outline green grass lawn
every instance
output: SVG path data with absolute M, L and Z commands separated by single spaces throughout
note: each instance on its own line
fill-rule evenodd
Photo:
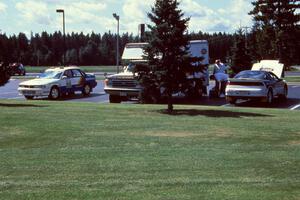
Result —
M 265 200 L 300 199 L 300 112 L 286 110 L 206 107 L 194 106 L 175 106 L 176 112 L 172 115 L 165 114 L 163 110 L 166 106 L 150 105 L 78 103 L 57 101 L 16 101 L 0 100 L 0 199 L 8 200 L 13 199 L 96 199 L 165 200 L 206 199 Z
M 115 66 L 80 66 L 80 68 L 86 72 L 110 72 L 115 73 L 117 70 Z M 25 66 L 26 72 L 31 73 L 38 73 L 42 72 L 46 69 L 51 68 L 49 67 L 32 66 Z M 121 66 L 119 68 L 121 71 Z
M 300 76 L 292 76 L 288 77 L 283 78 L 288 82 L 300 82 Z

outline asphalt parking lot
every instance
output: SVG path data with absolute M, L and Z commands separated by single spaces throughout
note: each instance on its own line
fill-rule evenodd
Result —
M 77 93 L 72 96 L 63 97 L 60 101 L 88 102 L 103 103 L 108 103 L 108 95 L 104 91 L 104 86 L 103 81 L 97 81 L 98 83 L 97 87 L 94 90 L 89 97 L 85 97 L 80 94 L 82 93 Z M 276 100 L 270 107 L 273 108 L 280 108 L 287 109 L 300 110 L 300 83 L 288 83 L 289 89 L 289 93 L 287 102 L 280 102 Z M 19 95 L 17 90 L 19 83 L 24 80 L 18 79 L 11 79 L 6 85 L 0 88 L 0 99 L 15 99 L 26 100 L 23 96 Z M 174 103 L 183 104 L 203 105 L 210 106 L 233 106 L 226 103 L 225 98 L 210 98 L 205 96 L 200 99 L 193 101 L 186 101 L 182 99 L 176 99 Z M 238 102 L 238 106 L 243 107 L 266 107 L 266 105 L 261 103 L 249 101 L 242 101 Z M 49 100 L 46 98 L 39 98 L 38 100 Z M 124 102 L 127 103 L 133 103 L 131 102 Z M 101 77 L 101 74 L 97 75 Z M 209 86 L 212 87 L 213 85 Z

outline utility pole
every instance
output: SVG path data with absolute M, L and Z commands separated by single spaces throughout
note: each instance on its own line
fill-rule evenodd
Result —
M 64 47 L 63 60 L 63 66 L 65 67 L 66 58 L 65 53 L 66 55 L 66 43 L 65 28 L 65 11 L 62 9 L 57 9 L 56 12 L 58 13 L 62 13 L 63 15 L 63 35 L 64 45 L 63 43 Z
M 245 46 L 247 50 L 248 44 L 248 36 L 247 38 L 248 34 L 248 29 L 251 29 L 251 27 L 244 26 L 243 28 L 242 26 L 240 27 L 242 31 L 245 30 Z
M 119 24 L 120 16 L 115 13 L 113 13 L 113 17 L 117 20 L 117 44 L 116 55 L 116 59 L 117 73 L 119 73 Z

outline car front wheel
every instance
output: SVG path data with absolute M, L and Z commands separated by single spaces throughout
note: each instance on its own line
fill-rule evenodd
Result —
M 119 96 L 115 95 L 109 95 L 109 102 L 112 103 L 121 103 L 121 98 Z
M 87 84 L 86 84 L 83 89 L 82 93 L 85 97 L 86 96 L 90 95 L 91 91 L 91 87 Z
M 25 95 L 24 97 L 28 100 L 31 100 L 35 97 L 33 96 L 29 96 Z
M 50 99 L 55 100 L 59 99 L 60 95 L 60 92 L 58 87 L 55 86 L 51 88 L 49 96 Z

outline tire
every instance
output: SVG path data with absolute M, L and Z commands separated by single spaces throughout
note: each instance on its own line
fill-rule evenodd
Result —
M 29 96 L 25 95 L 24 97 L 28 100 L 31 100 L 35 97 L 33 96 Z
M 83 95 L 86 96 L 90 95 L 91 91 L 91 89 L 90 85 L 86 84 L 87 85 L 84 85 L 82 92 Z
M 59 88 L 56 86 L 55 86 L 51 88 L 49 96 L 50 99 L 55 100 L 59 99 L 61 94 L 60 93 Z
M 227 102 L 230 104 L 231 104 L 235 105 L 237 100 L 238 99 L 232 99 Z
M 109 95 L 109 102 L 112 103 L 121 103 L 121 98 L 119 96 L 113 95 Z
M 285 85 L 283 94 L 279 95 L 279 99 L 282 101 L 286 101 L 287 100 L 288 90 L 287 85 L 286 87 Z
M 268 105 L 269 103 L 269 105 L 273 103 L 273 100 L 274 98 L 272 89 L 269 89 L 268 91 L 266 101 Z

